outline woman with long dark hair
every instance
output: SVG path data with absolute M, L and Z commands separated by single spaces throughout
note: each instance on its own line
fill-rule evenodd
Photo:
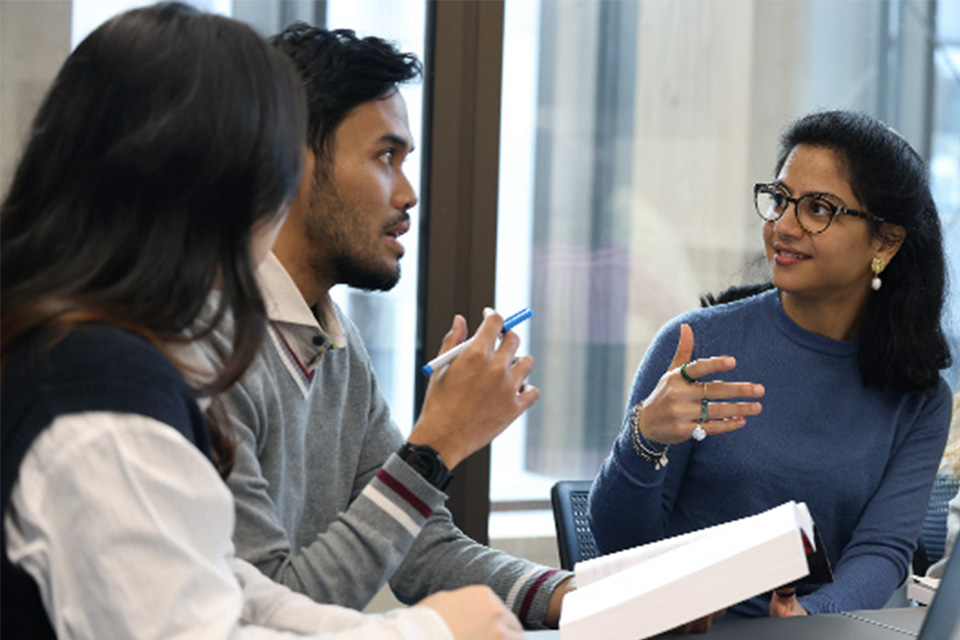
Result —
M 305 106 L 299 79 L 290 62 L 242 23 L 173 3 L 131 11 L 106 22 L 83 41 L 65 62 L 36 116 L 26 148 L 0 212 L 2 372 L 2 633 L 10 637 L 136 638 L 274 636 L 276 630 L 306 633 L 336 632 L 336 638 L 389 637 L 447 638 L 465 631 L 520 637 L 517 621 L 482 588 L 431 596 L 423 604 L 382 618 L 313 603 L 272 582 L 232 555 L 233 501 L 223 481 L 234 457 L 230 425 L 210 399 L 237 379 L 255 355 L 264 326 L 264 308 L 254 276 L 255 265 L 267 254 L 299 184 L 306 134 Z M 206 369 L 194 343 L 228 321 L 234 349 L 214 372 Z
M 661 329 L 640 365 L 631 392 L 622 432 L 594 484 L 591 495 L 592 523 L 600 550 L 609 552 L 761 512 L 788 500 L 807 502 L 834 568 L 835 582 L 790 594 L 761 596 L 731 608 L 730 616 L 799 615 L 881 607 L 906 577 L 948 430 L 951 396 L 939 373 L 951 360 L 940 323 L 946 284 L 940 224 L 922 159 L 901 136 L 871 116 L 835 110 L 798 119 L 783 136 L 773 182 L 757 184 L 754 191 L 773 287 L 756 288 L 743 298 L 681 315 Z

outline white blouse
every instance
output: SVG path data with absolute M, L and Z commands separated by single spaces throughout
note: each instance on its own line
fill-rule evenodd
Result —
M 35 441 L 22 462 L 4 522 L 9 560 L 29 573 L 37 583 L 53 626 L 59 638 L 234 638 L 253 639 L 315 637 L 333 640 L 449 639 L 453 636 L 437 612 L 427 607 L 413 607 L 375 616 L 336 606 L 318 604 L 266 578 L 255 567 L 234 557 L 231 539 L 234 522 L 233 498 L 209 461 L 177 431 L 153 419 L 138 415 L 91 412 L 58 417 Z

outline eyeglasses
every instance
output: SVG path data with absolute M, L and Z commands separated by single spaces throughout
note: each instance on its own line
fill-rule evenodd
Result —
M 779 185 L 767 183 L 759 183 L 754 186 L 754 194 L 756 211 L 765 221 L 774 222 L 780 220 L 792 202 L 797 221 L 801 228 L 808 233 L 815 234 L 823 233 L 831 224 L 838 214 L 849 215 L 877 222 L 883 222 L 884 219 L 865 212 L 847 208 L 836 196 L 824 193 L 809 193 L 794 199 Z

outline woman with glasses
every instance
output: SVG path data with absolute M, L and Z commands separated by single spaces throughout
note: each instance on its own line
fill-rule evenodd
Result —
M 833 583 L 758 597 L 730 608 L 731 616 L 800 615 L 882 607 L 907 575 L 950 423 L 951 393 L 939 373 L 951 360 L 940 323 L 946 279 L 940 224 L 922 159 L 900 135 L 870 116 L 837 111 L 812 114 L 796 121 L 783 135 L 774 180 L 753 187 L 772 284 L 740 299 L 682 315 L 661 328 L 639 367 L 630 394 L 623 430 L 594 483 L 590 498 L 592 525 L 600 550 L 610 552 L 762 512 L 791 499 L 808 504 L 835 572 Z
M 522 638 L 519 623 L 487 587 L 473 587 L 429 596 L 420 605 L 379 617 L 314 603 L 268 580 L 252 566 L 233 557 L 234 504 L 224 482 L 233 461 L 233 433 L 216 404 L 204 415 L 212 395 L 236 381 L 253 358 L 263 333 L 264 309 L 253 270 L 267 254 L 299 185 L 307 118 L 299 79 L 289 60 L 243 24 L 177 4 L 163 4 L 124 13 L 98 28 L 69 56 L 40 108 L 9 191 L 0 207 L 2 415 L 2 565 L 2 636 L 10 638 L 290 638 L 297 634 L 327 638 Z M 234 348 L 217 372 L 204 372 L 194 344 L 229 318 Z

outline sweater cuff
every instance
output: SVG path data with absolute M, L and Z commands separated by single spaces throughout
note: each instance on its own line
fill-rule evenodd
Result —
M 573 574 L 562 570 L 552 569 L 537 565 L 531 569 L 514 577 L 512 585 L 506 591 L 505 603 L 513 612 L 527 629 L 545 629 L 544 621 L 548 607 L 550 598 L 558 585 Z M 497 593 L 505 592 L 497 585 L 491 585 Z
M 666 464 L 658 469 L 655 464 L 639 456 L 634 449 L 628 423 L 615 442 L 613 453 L 614 462 L 631 482 L 642 487 L 653 487 L 662 483 L 666 475 Z
M 446 495 L 434 487 L 396 455 L 392 454 L 365 489 L 363 493 L 376 503 L 416 537 L 434 511 L 441 507 L 446 499 Z
M 431 510 L 435 510 L 443 505 L 448 496 L 442 491 L 435 487 L 394 452 L 388 458 L 382 468 L 401 481 L 422 500 L 431 506 Z
M 815 615 L 833 613 L 839 613 L 840 609 L 836 606 L 830 598 L 823 596 L 818 596 L 817 591 L 808 595 L 798 597 L 798 603 L 811 615 Z

